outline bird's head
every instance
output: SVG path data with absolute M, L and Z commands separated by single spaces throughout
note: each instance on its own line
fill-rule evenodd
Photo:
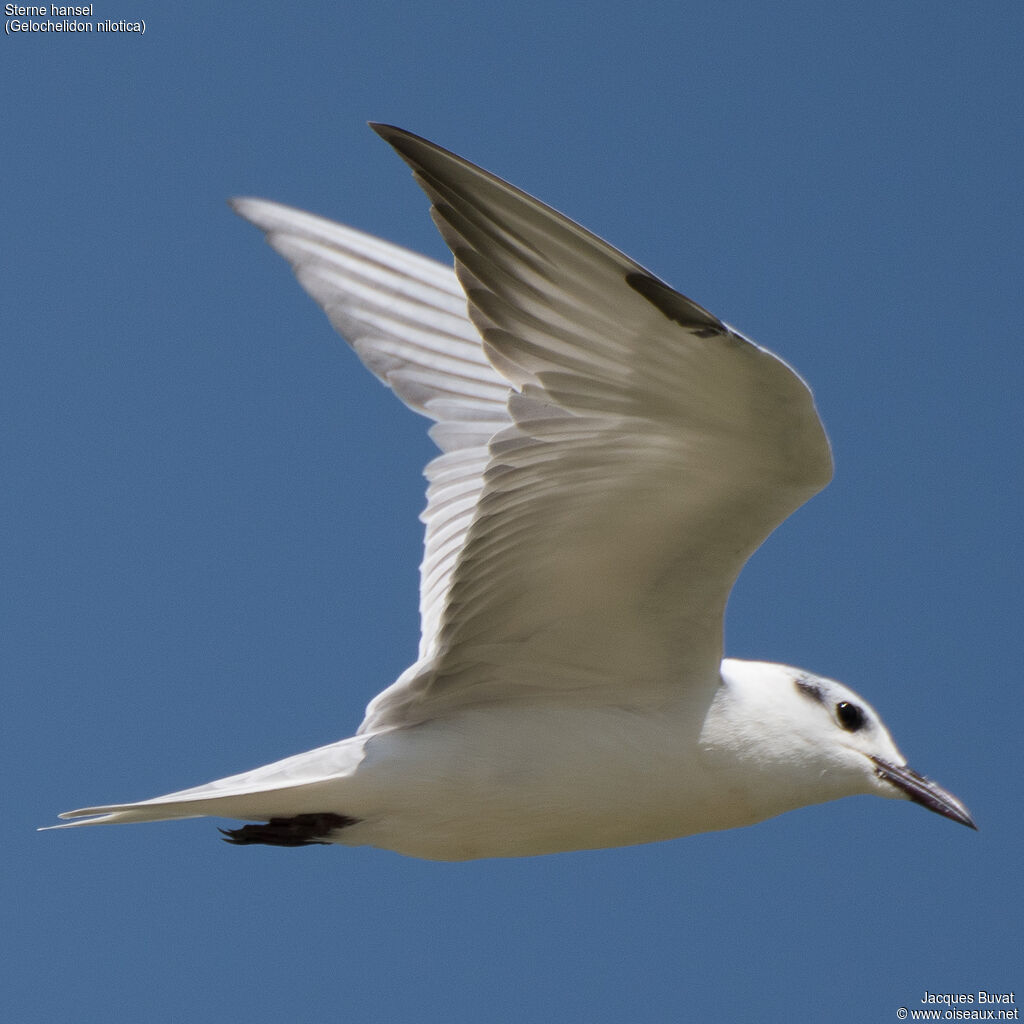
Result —
M 910 768 L 875 710 L 856 693 L 839 682 L 784 665 L 728 659 L 722 665 L 722 684 L 701 739 L 711 756 L 720 758 L 727 747 L 738 757 L 742 772 L 751 773 L 766 792 L 790 790 L 796 806 L 862 793 L 912 800 L 932 811 L 971 828 L 977 828 L 965 805 L 947 790 Z

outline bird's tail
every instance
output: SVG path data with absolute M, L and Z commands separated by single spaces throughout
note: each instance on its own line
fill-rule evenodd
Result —
M 263 821 L 325 812 L 338 797 L 339 781 L 353 774 L 363 756 L 365 738 L 354 738 L 304 753 L 248 772 L 224 778 L 196 787 L 137 802 L 90 806 L 62 813 L 58 816 L 68 822 L 41 830 L 72 828 L 87 825 L 133 823 L 210 816 Z

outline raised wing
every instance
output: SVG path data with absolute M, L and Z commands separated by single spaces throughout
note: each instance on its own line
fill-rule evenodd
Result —
M 437 633 L 455 563 L 478 501 L 490 453 L 487 446 L 493 434 L 512 423 L 507 407 L 509 385 L 486 360 L 479 334 L 467 318 L 465 295 L 451 268 L 358 231 L 274 202 L 245 198 L 232 201 L 234 210 L 264 231 L 270 245 L 289 261 L 301 285 L 325 311 L 333 326 L 350 344 L 366 366 L 411 408 L 436 421 L 429 433 L 444 453 L 427 465 L 428 503 L 422 515 L 426 529 L 420 593 L 421 630 L 420 659 L 435 653 Z
M 679 697 L 679 679 L 704 680 L 700 701 L 710 699 L 722 653 L 722 618 L 732 583 L 748 557 L 784 518 L 826 484 L 831 474 L 831 454 L 808 388 L 790 368 L 592 234 L 516 188 L 421 138 L 389 126 L 373 126 L 407 162 L 433 203 L 433 217 L 456 259 L 456 270 L 489 361 L 516 390 L 507 403 L 512 422 L 491 440 L 482 486 L 449 575 L 430 655 L 371 703 L 363 730 L 423 720 L 453 707 L 521 699 L 636 704 Z

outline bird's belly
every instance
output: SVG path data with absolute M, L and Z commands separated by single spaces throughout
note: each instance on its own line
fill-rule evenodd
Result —
M 428 859 L 450 860 L 537 855 L 563 851 L 636 844 L 750 823 L 749 809 L 741 798 L 713 792 L 713 781 L 703 766 L 691 716 L 662 707 L 647 713 L 616 708 L 574 709 L 542 708 L 467 711 L 448 719 L 372 737 L 355 779 L 363 821 L 338 834 L 337 841 L 354 845 L 369 844 Z

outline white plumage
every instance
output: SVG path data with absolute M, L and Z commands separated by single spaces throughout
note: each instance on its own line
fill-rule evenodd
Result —
M 229 832 L 235 842 L 370 844 L 437 859 L 522 855 L 642 842 L 746 824 L 795 807 L 856 793 L 906 796 L 964 824 L 974 825 L 962 803 L 908 768 L 872 709 L 842 685 L 786 666 L 722 659 L 722 622 L 727 596 L 742 565 L 778 523 L 829 482 L 830 450 L 809 391 L 791 368 L 583 228 L 492 175 L 408 132 L 375 126 L 409 164 L 432 201 L 434 219 L 455 256 L 455 270 L 341 225 L 264 200 L 237 199 L 234 209 L 259 227 L 366 365 L 409 406 L 435 421 L 429 433 L 442 451 L 430 464 L 420 596 L 422 634 L 418 661 L 371 703 L 357 736 L 265 767 L 153 800 L 70 811 L 73 825 L 212 815 L 266 822 Z

